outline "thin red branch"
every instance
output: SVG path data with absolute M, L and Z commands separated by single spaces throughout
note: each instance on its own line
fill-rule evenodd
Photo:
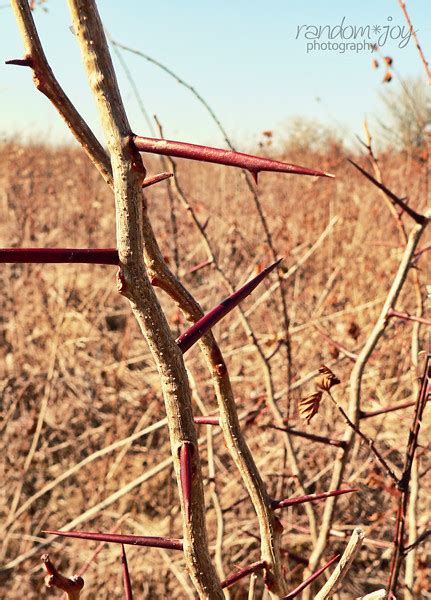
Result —
M 407 320 L 416 322 L 431 326 L 431 320 L 416 316 L 410 314 L 406 312 L 401 312 L 394 309 L 390 308 L 387 313 L 388 318 L 389 317 L 395 317 L 403 320 Z
M 421 60 L 425 69 L 428 79 L 428 83 L 431 84 L 431 70 L 428 61 L 427 61 L 415 31 L 407 9 L 406 4 L 404 0 L 399 0 L 399 4 L 403 12 L 407 22 L 413 38 Z
M 164 155 L 179 158 L 183 158 L 237 167 L 245 169 L 251 172 L 257 179 L 257 174 L 262 171 L 279 172 L 304 175 L 334 177 L 333 175 L 325 172 L 270 159 L 228 150 L 170 140 L 134 136 L 133 139 L 135 146 L 140 152 L 146 152 Z
M 192 274 L 198 271 L 207 266 L 211 265 L 214 262 L 210 259 L 208 259 L 198 264 L 193 267 L 186 273 L 191 274 Z
M 415 405 L 416 401 L 408 401 L 410 402 L 401 403 L 374 410 L 375 411 L 361 411 L 359 417 L 361 420 L 373 417 L 407 408 Z
M 338 342 L 328 335 L 322 327 L 315 323 L 315 327 L 319 334 L 337 349 L 341 352 L 347 357 L 354 362 L 357 360 L 358 355 L 355 353 L 348 350 L 345 346 Z
M 115 543 L 139 546 L 161 548 L 177 550 L 183 550 L 183 544 L 182 540 L 178 539 L 162 537 L 138 536 L 133 535 L 113 534 L 93 532 L 83 532 L 73 531 L 67 532 L 56 530 L 44 530 L 43 533 L 65 537 L 107 542 L 108 543 Z
M 243 286 L 221 302 L 207 313 L 176 339 L 178 345 L 184 354 L 189 349 L 210 329 L 232 310 L 247 296 L 251 293 L 266 276 L 278 266 L 282 259 L 279 259 L 263 270 L 255 277 L 248 282 Z
M 119 261 L 118 252 L 115 248 L 80 249 L 72 248 L 4 248 L 0 250 L 0 263 L 78 263 L 101 264 L 118 265 Z
M 284 428 L 275 425 L 269 424 L 267 425 L 262 425 L 261 428 L 268 428 L 275 429 L 281 431 L 287 432 L 290 434 L 307 439 L 312 441 L 329 445 L 337 447 L 344 448 L 346 444 L 343 440 L 339 440 L 331 438 L 325 436 L 321 436 L 302 431 L 296 430 L 290 427 Z
M 422 381 L 418 396 L 415 405 L 415 411 L 412 424 L 409 433 L 405 458 L 402 476 L 398 484 L 398 488 L 400 492 L 397 511 L 393 548 L 388 585 L 388 596 L 389 600 L 395 600 L 401 566 L 405 556 L 405 535 L 406 517 L 408 506 L 409 490 L 412 466 L 416 450 L 418 446 L 418 439 L 424 411 L 426 403 L 431 393 L 431 354 L 428 354 L 425 363 Z

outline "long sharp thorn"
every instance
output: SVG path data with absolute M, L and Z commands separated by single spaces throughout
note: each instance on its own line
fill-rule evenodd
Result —
M 0 263 L 76 263 L 99 264 L 118 265 L 119 261 L 118 251 L 114 248 L 92 248 L 88 249 L 64 248 L 4 248 L 0 250 Z
M 295 497 L 293 498 L 288 498 L 280 501 L 276 500 L 272 501 L 272 506 L 273 510 L 275 510 L 309 502 L 325 499 L 330 497 L 359 491 L 358 487 L 357 488 L 349 489 L 338 490 Z
M 150 186 L 167 179 L 173 176 L 173 173 L 169 172 L 163 172 L 161 173 L 156 175 L 148 178 L 144 180 L 142 184 L 142 188 L 145 188 Z
M 228 587 L 245 577 L 252 573 L 257 571 L 261 569 L 265 569 L 267 565 L 265 561 L 261 560 L 253 563 L 246 567 L 240 568 L 234 573 L 229 576 L 221 582 L 221 586 L 223 589 Z
M 370 181 L 378 188 L 386 194 L 394 203 L 405 211 L 413 220 L 419 224 L 422 224 L 426 222 L 426 217 L 418 213 L 407 204 L 400 198 L 390 190 L 382 183 L 375 178 L 369 173 L 364 169 L 352 160 L 348 159 L 349 162 L 358 170 Z
M 291 592 L 282 599 L 285 600 L 291 600 L 294 598 L 307 587 L 315 580 L 328 568 L 336 561 L 340 558 L 340 554 L 335 556 L 322 567 L 312 574 Z
M 334 177 L 332 174 L 284 162 L 228 150 L 169 140 L 134 136 L 133 141 L 137 149 L 142 152 L 146 152 L 199 161 L 214 163 L 248 169 L 256 180 L 255 174 L 260 171 L 267 171 L 316 176 Z
M 182 444 L 179 457 L 180 459 L 180 476 L 182 493 L 185 511 L 186 520 L 190 522 L 190 512 L 192 497 L 192 445 L 188 442 Z
M 232 585 L 241 579 L 261 569 L 265 569 L 267 565 L 265 561 L 261 560 L 251 564 L 246 567 L 238 569 L 237 571 L 229 576 L 221 582 L 221 587 L 224 589 Z M 199 600 L 199 596 L 195 596 L 195 600 Z
M 126 544 L 140 546 L 161 548 L 179 550 L 183 550 L 183 544 L 182 540 L 178 539 L 159 537 L 141 536 L 92 532 L 85 532 L 71 531 L 67 532 L 56 530 L 44 530 L 43 533 L 65 537 L 98 541 L 102 542 Z
M 243 300 L 246 296 L 250 294 L 267 275 L 278 266 L 282 259 L 279 259 L 263 270 L 255 277 L 212 309 L 176 339 L 177 343 L 183 354 L 194 345 L 202 336 L 225 316 Z
M 124 593 L 126 600 L 133 600 L 133 595 L 131 582 L 130 575 L 128 567 L 126 554 L 125 549 L 123 544 L 121 545 L 122 551 L 121 557 L 123 577 Z

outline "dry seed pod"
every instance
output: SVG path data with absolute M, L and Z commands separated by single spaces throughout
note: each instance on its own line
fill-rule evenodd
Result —
M 316 384 L 319 389 L 324 391 L 328 391 L 335 385 L 340 383 L 340 379 L 327 367 L 323 364 L 319 369 L 320 374 L 316 379 Z
M 372 61 L 372 66 L 375 70 L 376 69 L 379 67 L 379 63 L 377 59 L 373 58 Z
M 302 399 L 298 403 L 298 409 L 300 417 L 305 420 L 308 424 L 313 416 L 318 413 L 319 408 L 323 393 L 322 391 L 318 391 Z
M 391 66 L 393 62 L 393 61 L 392 57 L 388 56 L 385 56 L 384 59 L 385 63 L 389 66 Z
M 392 74 L 390 70 L 388 69 L 384 77 L 383 82 L 385 83 L 389 83 L 392 79 Z

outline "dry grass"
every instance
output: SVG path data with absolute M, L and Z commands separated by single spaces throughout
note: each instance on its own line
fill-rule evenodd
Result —
M 0 515 L 4 527 L 15 497 L 18 508 L 47 484 L 91 454 L 164 418 L 162 396 L 151 358 L 126 301 L 116 292 L 115 268 L 89 265 L 1 265 L 0 361 L 2 434 Z M 362 345 L 378 314 L 401 253 L 397 230 L 377 191 L 346 163 L 344 149 L 337 144 L 315 156 L 295 148 L 284 157 L 293 162 L 336 172 L 336 181 L 262 173 L 258 187 L 278 252 L 289 268 L 299 261 L 335 215 L 339 219 L 329 235 L 289 281 L 288 295 L 291 324 L 295 400 L 313 390 L 306 376 L 325 362 L 342 380 L 335 393 L 343 404 L 351 365 L 313 326 L 317 322 L 329 335 L 353 351 Z M 0 246 L 106 247 L 115 245 L 114 206 L 110 191 L 79 150 L 38 145 L 21 146 L 10 142 L 0 146 Z M 8 564 L 38 546 L 43 528 L 60 528 L 169 457 L 168 433 L 162 427 L 87 464 L 28 506 L 2 533 L 2 564 Z M 210 216 L 207 230 L 224 270 L 238 285 L 271 259 L 252 202 L 237 170 L 179 162 L 179 178 L 202 222 Z M 339 498 L 336 531 L 349 532 L 357 525 L 363 526 L 369 539 L 348 577 L 344 599 L 385 585 L 394 520 L 395 500 L 391 482 L 375 463 L 367 448 L 357 442 L 343 483 L 361 488 L 359 494 Z M 170 465 L 76 527 L 86 530 L 109 531 L 116 527 L 126 533 L 180 536 L 179 504 Z M 260 557 L 257 524 L 249 500 L 234 505 L 246 492 L 215 429 L 216 490 L 224 513 L 223 557 L 226 574 Z M 394 320 L 366 370 L 363 393 L 365 411 L 411 398 L 410 347 L 411 324 Z M 214 330 L 226 356 L 240 413 L 256 409 L 265 389 L 256 354 L 234 312 Z M 127 555 L 137 598 L 192 598 L 191 585 L 178 583 L 184 568 L 183 557 L 149 549 L 130 548 Z M 256 419 L 244 422 L 246 438 L 273 497 L 295 495 L 296 483 L 288 471 L 279 432 L 262 426 L 270 422 L 270 414 L 263 409 Z M 180 275 L 205 309 L 227 294 L 225 287 L 210 266 L 190 275 L 190 268 L 208 258 L 187 214 L 177 205 Z M 389 152 L 380 159 L 386 183 L 420 211 L 426 205 L 425 165 Z M 364 421 L 363 427 L 391 463 L 400 467 L 412 412 L 412 408 Z M 85 598 L 121 598 L 120 549 L 105 546 L 85 571 Z M 45 590 L 39 564 L 40 550 L 14 568 L 1 571 L 1 585 L 7 598 L 34 598 L 56 594 Z M 310 492 L 327 490 L 334 450 L 296 437 L 295 444 Z M 254 331 L 269 354 L 276 346 L 283 330 L 278 296 L 274 294 L 256 306 L 251 315 Z M 168 261 L 172 263 L 173 249 L 165 184 L 160 184 L 147 193 L 153 225 Z M 311 549 L 304 510 L 300 507 L 282 513 L 286 551 L 307 559 Z M 49 550 L 57 566 L 68 573 L 78 572 L 95 551 L 96 543 L 56 541 Z M 332 437 L 340 436 L 345 424 L 329 402 L 323 401 L 320 413 L 306 427 L 296 415 L 292 423 L 297 428 Z M 187 354 L 187 364 L 195 378 L 199 400 L 209 412 L 217 410 L 212 388 L 197 349 Z M 271 362 L 281 409 L 285 407 L 286 366 L 283 352 L 277 352 Z M 431 555 L 429 542 L 419 552 L 417 598 L 427 598 L 425 569 Z M 419 501 L 419 532 L 429 524 L 429 476 L 423 478 Z M 168 299 L 160 296 L 176 333 L 187 325 Z M 415 306 L 411 285 L 407 282 L 398 308 L 414 312 Z M 208 492 L 208 528 L 213 549 L 217 526 L 215 512 Z M 303 565 L 286 556 L 286 567 L 294 584 L 300 581 Z M 331 536 L 326 558 L 343 549 L 346 541 Z M 421 257 L 422 283 L 429 283 L 429 252 Z M 231 589 L 233 598 L 247 598 L 247 580 Z M 251 309 L 272 278 L 243 303 L 246 310 Z M 40 420 L 41 429 L 36 448 L 26 472 L 25 466 Z M 420 472 L 430 468 L 429 454 L 421 447 Z M 425 422 L 421 440 L 425 446 L 430 427 Z M 148 161 L 150 173 L 158 169 L 156 161 Z M 206 441 L 202 445 L 204 468 L 207 451 Z M 257 583 L 257 597 L 261 597 L 261 584 Z M 201 426 L 204 437 L 210 428 Z

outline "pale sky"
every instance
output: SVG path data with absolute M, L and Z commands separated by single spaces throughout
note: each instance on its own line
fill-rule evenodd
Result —
M 289 118 L 302 116 L 340 127 L 348 138 L 360 132 L 364 116 L 377 114 L 384 70 L 371 68 L 371 51 L 362 49 L 363 41 L 374 42 L 379 37 L 383 44 L 382 53 L 393 57 L 395 66 L 404 78 L 425 75 L 412 39 L 408 42 L 406 24 L 397 0 L 333 0 L 329 3 L 318 0 L 274 0 L 267 2 L 252 0 L 159 0 L 151 2 L 134 0 L 100 0 L 98 6 L 105 26 L 114 39 L 144 52 L 165 64 L 194 86 L 209 102 L 235 141 L 244 147 L 256 141 L 263 130 L 286 131 Z M 0 1 L 0 41 L 1 54 L 0 77 L 0 134 L 62 142 L 71 140 L 71 136 L 51 105 L 34 87 L 29 69 L 4 65 L 5 60 L 22 56 L 22 45 L 11 10 Z M 149 114 L 157 113 L 164 126 L 166 137 L 198 143 L 222 145 L 222 136 L 192 95 L 156 67 L 130 54 L 124 54 Z M 70 20 L 66 1 L 48 0 L 48 12 L 38 9 L 34 14 L 45 49 L 59 81 L 98 135 L 103 139 L 92 97 L 88 90 L 75 39 L 70 30 Z M 431 61 L 431 0 L 410 0 L 407 5 L 425 52 Z M 124 73 L 114 56 L 121 89 L 133 130 L 145 136 L 149 133 Z M 341 51 L 346 43 L 353 45 Z M 328 42 L 336 47 L 327 49 Z

